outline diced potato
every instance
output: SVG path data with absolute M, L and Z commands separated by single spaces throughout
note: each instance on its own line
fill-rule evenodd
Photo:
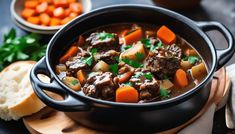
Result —
M 137 56 L 136 56 L 138 52 L 138 54 L 142 54 L 144 57 L 145 58 L 147 54 L 146 53 L 144 46 L 142 43 L 138 42 L 138 43 L 129 49 L 128 49 L 122 53 L 121 54 L 120 56 L 122 59 L 127 58 L 131 60 L 137 60 Z
M 175 85 L 168 79 L 164 80 L 162 80 L 161 84 L 160 82 L 160 87 L 165 89 L 169 89 L 173 87 Z
M 73 77 L 64 77 L 62 80 L 64 83 L 65 84 L 69 87 L 75 91 L 77 91 L 81 90 L 81 85 L 78 79 Z
M 66 64 L 58 64 L 60 65 L 56 65 L 56 73 L 59 74 L 62 72 L 65 72 L 67 69 L 65 65 Z
M 99 61 L 93 68 L 92 71 L 95 72 L 101 72 L 99 71 L 104 72 L 110 71 L 109 70 L 109 65 L 103 61 Z
M 195 79 L 202 78 L 204 75 L 205 77 L 205 75 L 207 72 L 206 67 L 204 63 L 200 63 L 200 64 L 193 66 L 191 72 L 193 78 Z
M 188 61 L 181 60 L 181 68 L 186 71 L 192 67 L 192 64 Z

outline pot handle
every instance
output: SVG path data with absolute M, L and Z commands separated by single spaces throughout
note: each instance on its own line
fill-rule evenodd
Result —
M 218 69 L 225 65 L 230 59 L 233 55 L 235 51 L 234 39 L 232 33 L 222 24 L 218 22 L 215 22 L 211 21 L 213 22 L 197 22 L 197 24 L 199 27 L 200 28 L 205 32 L 213 30 L 217 30 L 218 31 L 223 35 L 228 43 L 228 47 L 224 49 L 216 49 L 218 63 L 217 68 Z
M 84 111 L 89 110 L 89 106 L 86 104 L 76 99 L 72 96 L 67 93 L 55 80 L 51 77 L 46 65 L 46 61 L 44 56 L 40 61 L 36 63 L 36 64 L 32 69 L 30 73 L 30 78 L 31 84 L 34 90 L 34 91 L 41 100 L 47 105 L 53 108 L 57 109 L 61 111 L 69 112 L 78 111 Z M 60 101 L 59 100 L 55 100 L 48 96 L 43 90 L 45 90 L 50 91 L 59 95 L 63 97 L 65 99 Z M 43 74 L 48 76 L 52 79 L 50 83 L 45 83 L 40 80 L 39 79 L 37 75 L 39 74 Z

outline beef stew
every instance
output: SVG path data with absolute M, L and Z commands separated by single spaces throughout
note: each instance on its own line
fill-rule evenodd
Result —
M 200 83 L 207 74 L 207 70 L 202 58 L 190 44 L 178 35 L 165 26 L 158 27 L 158 26 L 147 24 L 135 24 L 125 23 L 123 24 L 116 24 L 100 27 L 87 32 L 79 36 L 77 41 L 73 43 L 66 53 L 62 55 L 55 67 L 58 76 L 67 86 L 76 91 L 84 93 L 85 95 L 99 99 L 119 102 L 134 103 L 143 103 L 157 101 L 177 96 L 191 89 Z

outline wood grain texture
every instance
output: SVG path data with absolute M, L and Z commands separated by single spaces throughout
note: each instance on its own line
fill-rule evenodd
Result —
M 38 134 L 42 133 L 45 134 L 100 134 L 104 134 L 104 132 L 98 132 L 98 131 L 87 128 L 78 124 L 69 118 L 62 112 L 57 111 L 48 107 L 45 108 L 36 114 L 24 118 L 23 121 L 28 130 L 33 134 Z M 212 86 L 209 98 L 207 102 L 201 111 L 193 118 L 184 124 L 173 129 L 166 131 L 165 131 L 160 134 L 169 134 L 176 133 L 180 130 L 194 122 L 197 119 L 214 103 L 217 105 L 220 105 L 220 103 L 229 90 L 230 80 L 226 77 L 226 73 L 224 68 L 221 68 L 216 74 L 215 72 L 215 76 L 212 81 Z

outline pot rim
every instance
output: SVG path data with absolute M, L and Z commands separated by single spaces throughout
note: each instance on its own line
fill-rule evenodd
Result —
M 88 13 L 81 15 L 66 25 L 64 26 L 58 31 L 56 33 L 51 39 L 48 45 L 46 52 L 46 65 L 52 77 L 53 78 L 58 82 L 61 87 L 65 89 L 68 93 L 75 97 L 79 100 L 86 103 L 88 105 L 87 101 L 91 102 L 95 102 L 97 104 L 112 106 L 125 107 L 143 107 L 162 106 L 168 104 L 173 104 L 178 103 L 188 98 L 198 91 L 199 90 L 210 81 L 216 69 L 217 65 L 217 60 L 216 49 L 209 37 L 207 36 L 205 32 L 202 31 L 196 23 L 196 22 L 180 14 L 170 10 L 163 8 L 149 5 L 133 4 L 118 4 L 120 5 L 115 5 L 107 6 L 95 9 Z M 188 27 L 195 31 L 199 36 L 201 36 L 206 43 L 209 47 L 211 51 L 212 57 L 212 61 L 211 68 L 208 73 L 208 74 L 201 83 L 188 91 L 182 94 L 175 97 L 160 101 L 144 103 L 120 103 L 109 101 L 94 98 L 84 95 L 79 94 L 79 93 L 72 90 L 65 85 L 59 78 L 55 73 L 51 66 L 50 65 L 50 60 L 49 62 L 50 57 L 49 54 L 51 51 L 52 47 L 60 35 L 61 33 L 65 32 L 67 28 L 72 27 L 75 23 L 79 21 L 83 21 L 90 17 L 99 15 L 108 12 L 121 10 L 130 9 L 130 8 L 135 9 L 152 10 L 171 17 L 176 19 L 182 23 L 183 23 Z

